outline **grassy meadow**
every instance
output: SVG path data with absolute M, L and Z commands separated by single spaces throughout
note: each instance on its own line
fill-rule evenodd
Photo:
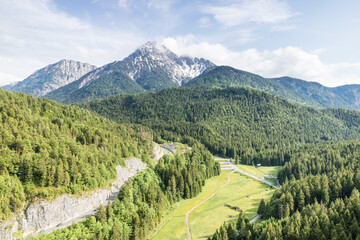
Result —
M 245 211 L 245 215 L 250 219 L 256 216 L 258 206 L 262 198 L 267 199 L 271 198 L 274 191 L 268 186 L 254 179 L 244 176 L 234 171 L 231 175 L 231 182 L 213 197 L 190 213 L 189 218 L 190 228 L 193 239 L 204 239 L 213 234 L 216 229 L 226 221 L 237 218 L 238 212 L 225 205 L 236 206 Z M 154 240 L 167 239 L 187 239 L 187 231 L 185 223 L 185 214 L 193 207 L 208 197 L 228 181 L 227 175 L 232 171 L 224 169 L 220 175 L 207 180 L 202 192 L 196 197 L 191 199 L 183 200 L 175 204 L 168 212 L 156 230 L 149 238 Z M 280 167 L 262 167 L 261 170 L 266 174 L 277 176 L 276 175 Z M 253 166 L 247 166 L 252 173 L 258 171 Z M 257 173 L 261 178 L 260 173 Z

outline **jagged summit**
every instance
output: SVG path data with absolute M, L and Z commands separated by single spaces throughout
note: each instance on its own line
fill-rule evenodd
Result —
M 13 85 L 7 85 L 2 88 L 12 91 L 19 91 L 27 94 L 31 94 L 35 96 L 43 96 L 48 93 L 72 82 L 78 79 L 87 73 L 95 69 L 96 66 L 87 63 L 83 63 L 73 60 L 63 59 L 58 62 L 49 65 L 43 68 L 36 71 L 24 80 Z
M 215 66 L 212 62 L 201 58 L 196 58 L 181 56 L 180 57 L 164 46 L 154 41 L 149 41 L 137 49 L 123 60 L 110 63 L 94 70 L 85 75 L 77 81 L 52 92 L 45 97 L 62 102 L 69 103 L 105 97 L 120 93 L 134 93 L 146 91 L 157 91 L 165 88 L 180 86 L 202 73 L 209 67 Z
M 164 58 L 168 58 L 172 59 L 177 58 L 177 55 L 163 45 L 158 43 L 155 41 L 149 41 L 144 44 L 138 48 L 126 58 L 123 60 L 125 61 L 138 58 L 141 57 L 146 57 L 155 60 L 161 60 Z
M 160 54 L 158 53 L 165 54 L 175 54 L 163 45 L 155 41 L 149 41 L 147 42 L 139 48 L 137 49 L 144 54 Z
M 127 63 L 128 69 L 127 73 L 130 78 L 136 81 L 144 76 L 144 70 L 152 72 L 162 69 L 172 82 L 179 86 L 185 83 L 191 79 L 201 74 L 207 68 L 215 65 L 210 61 L 200 58 L 194 58 L 186 56 L 178 56 L 163 45 L 154 41 L 148 41 L 122 61 Z

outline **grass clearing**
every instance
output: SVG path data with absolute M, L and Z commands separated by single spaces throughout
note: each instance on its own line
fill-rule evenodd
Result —
M 221 226 L 223 222 L 237 217 L 238 212 L 224 205 L 228 204 L 232 206 L 237 206 L 244 211 L 246 216 L 250 219 L 256 216 L 258 206 L 262 198 L 269 199 L 272 195 L 274 191 L 269 186 L 251 178 L 242 175 L 234 171 L 231 176 L 231 183 L 222 189 L 212 198 L 194 210 L 189 216 L 190 227 L 193 239 L 205 239 L 210 235 L 214 233 L 217 228 Z M 193 207 L 208 197 L 227 182 L 227 176 L 230 170 L 223 170 L 220 176 L 217 176 L 207 180 L 202 192 L 196 197 L 192 199 L 183 200 L 177 203 L 172 207 L 159 225 L 158 233 L 152 239 L 156 240 L 165 239 L 187 239 L 187 231 L 185 223 L 185 214 Z
M 206 198 L 227 182 L 227 174 L 231 171 L 222 171 L 221 175 L 212 178 L 207 180 L 205 186 L 200 194 L 194 198 L 185 200 L 182 200 L 174 205 L 169 211 L 167 215 L 164 216 L 163 221 L 158 225 L 161 226 L 165 221 L 169 220 L 168 221 L 156 235 L 152 239 L 156 240 L 169 239 L 187 239 L 187 231 L 185 223 L 185 216 L 186 212 Z M 168 220 L 169 218 L 173 219 Z M 191 219 L 191 213 L 190 216 Z
M 281 166 L 267 166 L 255 167 L 254 165 L 250 165 L 238 164 L 237 165 L 240 169 L 258 177 L 263 178 L 264 178 L 265 175 L 270 175 L 268 176 L 276 177 L 281 168 Z M 265 179 L 271 182 L 275 185 L 277 185 L 277 179 L 275 178 L 267 178 Z
M 233 207 L 237 206 L 245 212 L 245 216 L 249 219 L 251 219 L 257 215 L 257 209 L 262 198 L 269 199 L 272 195 L 274 191 L 268 186 L 254 179 L 241 175 L 240 173 L 234 172 L 231 176 L 231 183 L 219 192 L 211 199 L 193 211 L 189 217 L 190 227 L 193 239 L 205 239 L 214 233 L 216 229 L 222 225 L 225 220 L 237 219 L 238 212 L 225 205 L 227 204 Z

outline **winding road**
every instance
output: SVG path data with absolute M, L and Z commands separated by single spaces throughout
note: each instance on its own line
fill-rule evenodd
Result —
M 255 179 L 264 183 L 272 187 L 277 188 L 274 184 L 269 181 L 268 181 L 263 178 L 258 177 L 242 170 L 233 163 L 229 160 L 231 159 L 219 158 L 214 158 L 214 160 L 220 160 L 224 161 L 225 160 L 227 161 L 227 165 L 230 166 L 233 170 L 241 173 L 245 175 Z

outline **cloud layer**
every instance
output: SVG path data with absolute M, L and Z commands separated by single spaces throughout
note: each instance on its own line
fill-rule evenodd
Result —
M 323 50 L 319 51 L 309 52 L 297 47 L 288 46 L 270 51 L 260 51 L 254 48 L 241 51 L 233 51 L 220 44 L 213 44 L 206 42 L 198 42 L 195 36 L 189 35 L 189 36 L 173 38 L 165 38 L 162 43 L 180 55 L 186 55 L 190 52 L 193 56 L 206 58 L 218 65 L 228 65 L 243 70 L 255 73 L 267 77 L 272 77 L 289 76 L 309 81 L 315 81 L 327 86 L 333 87 L 345 84 L 359 84 L 360 68 L 360 63 L 349 63 L 327 64 L 322 62 L 319 55 Z
M 353 83 L 360 84 L 360 62 L 344 62 L 329 64 L 322 59 L 328 52 L 324 52 L 324 48 L 334 51 L 321 40 L 312 51 L 303 49 L 310 49 L 306 43 L 310 38 L 293 34 L 304 29 L 296 20 L 299 15 L 290 8 L 290 1 L 280 0 L 197 0 L 193 1 L 171 0 L 143 0 L 139 1 L 123 0 L 103 1 L 93 0 L 88 3 L 82 2 L 80 7 L 89 17 L 77 15 L 79 11 L 71 8 L 77 5 L 70 1 L 58 1 L 58 4 L 64 4 L 73 10 L 71 14 L 59 9 L 52 0 L 0 0 L 0 86 L 10 82 L 22 80 L 38 69 L 65 58 L 91 63 L 99 66 L 125 57 L 137 47 L 149 40 L 162 40 L 164 44 L 177 53 L 207 58 L 219 65 L 228 65 L 268 77 L 276 77 L 286 75 L 312 81 L 317 81 L 327 86 L 334 86 Z M 294 44 L 287 44 L 286 35 L 290 40 L 301 39 L 301 41 Z M 311 32 L 311 41 L 320 38 L 316 33 Z M 270 50 L 258 50 L 257 46 Z M 327 43 L 333 38 L 325 38 Z
M 212 5 L 205 7 L 204 12 L 212 15 L 216 20 L 229 27 L 233 26 L 242 25 L 248 23 L 277 23 L 288 19 L 295 15 L 291 12 L 289 6 L 285 1 L 271 0 L 243 0 L 241 1 L 225 1 L 225 4 L 218 6 L 212 6 Z
M 0 85 L 4 85 L 10 82 L 22 80 L 36 70 L 50 64 L 65 58 L 87 62 L 97 65 L 101 65 L 111 61 L 117 60 L 125 56 L 128 52 L 134 48 L 134 44 L 138 45 L 145 40 L 129 32 L 124 32 L 120 30 L 109 30 L 95 27 L 89 23 L 67 14 L 61 11 L 49 0 L 0 0 L 0 50 L 1 54 L 0 61 Z

